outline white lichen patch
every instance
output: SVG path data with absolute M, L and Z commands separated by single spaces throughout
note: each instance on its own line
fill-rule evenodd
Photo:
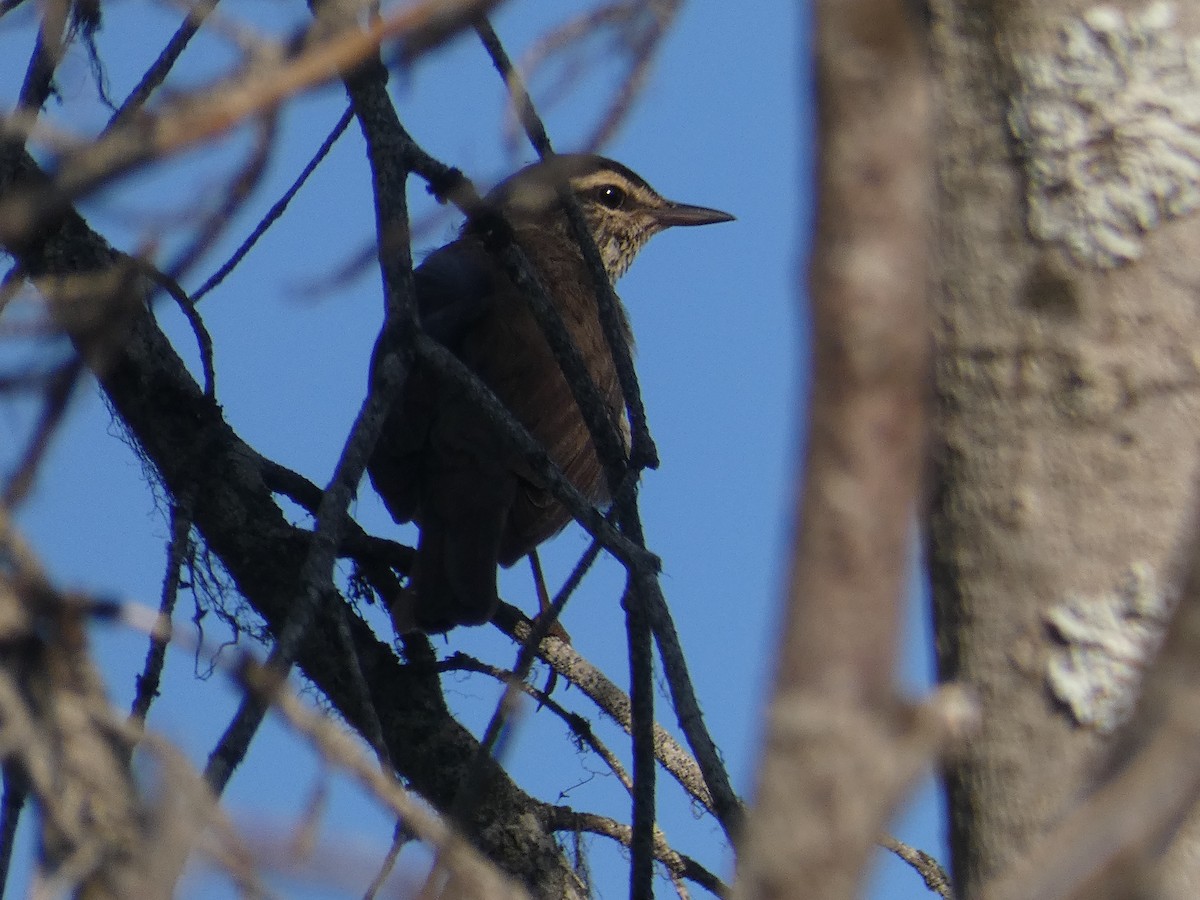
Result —
M 1070 595 L 1046 613 L 1047 622 L 1064 645 L 1052 651 L 1047 667 L 1047 679 L 1052 693 L 1067 706 L 1076 722 L 1108 734 L 1128 719 L 1138 697 L 1143 672 L 1160 647 L 1176 600 L 1160 588 L 1151 568 L 1143 563 L 1134 563 L 1123 581 L 1114 591 L 1096 596 Z
M 1174 4 L 1156 1 L 1139 13 L 1127 13 L 1108 6 L 1098 6 L 1062 25 L 1056 50 L 1015 59 L 1018 85 L 1009 114 L 1009 124 L 1021 148 L 1027 184 L 1028 227 L 1036 238 L 1063 246 L 1077 262 L 1108 269 L 1139 258 L 1145 234 L 1163 222 L 1200 208 L 1200 41 L 1177 34 Z

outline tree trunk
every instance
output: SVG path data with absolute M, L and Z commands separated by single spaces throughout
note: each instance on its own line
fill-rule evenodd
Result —
M 1200 79 L 1186 52 L 1200 30 L 1200 10 L 1181 5 L 1176 22 L 1165 5 L 1091 8 L 1064 2 L 935 2 L 931 3 L 931 49 L 940 91 L 936 160 L 938 217 L 934 272 L 937 426 L 929 553 L 942 678 L 974 685 L 982 707 L 982 732 L 949 769 L 950 832 L 957 888 L 965 898 L 1019 860 L 1092 784 L 1136 695 L 1142 664 L 1156 650 L 1178 586 L 1171 559 L 1192 521 L 1200 397 L 1194 336 L 1200 329 L 1197 205 L 1200 169 L 1192 142 Z M 1168 868 L 1174 896 L 1192 896 L 1200 878 L 1200 860 L 1176 840 Z

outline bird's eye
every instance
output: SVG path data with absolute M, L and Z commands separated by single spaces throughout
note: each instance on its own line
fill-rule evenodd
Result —
M 626 193 L 619 187 L 612 185 L 605 185 L 596 189 L 595 194 L 595 200 L 601 205 L 614 210 L 620 208 L 625 203 L 626 197 Z

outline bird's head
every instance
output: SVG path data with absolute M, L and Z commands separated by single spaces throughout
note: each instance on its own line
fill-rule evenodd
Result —
M 641 248 L 654 235 L 671 226 L 709 224 L 734 220 L 733 215 L 714 209 L 678 203 L 664 199 L 642 178 L 624 165 L 601 156 L 589 154 L 563 154 L 526 167 L 497 186 L 488 197 L 516 224 L 542 224 L 558 230 L 567 226 L 556 195 L 561 186 L 569 186 L 578 199 L 610 278 L 614 282 L 627 270 Z

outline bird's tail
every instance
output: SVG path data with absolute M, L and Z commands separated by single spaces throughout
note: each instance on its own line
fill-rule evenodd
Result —
M 478 625 L 490 621 L 499 603 L 496 584 L 497 560 L 513 489 L 510 477 L 500 476 L 497 482 L 475 483 L 456 493 L 451 503 L 433 505 L 440 508 L 423 518 L 413 581 L 416 598 L 414 613 L 416 624 L 427 633 L 441 633 L 460 625 Z
M 453 563 L 452 540 L 444 528 L 425 525 L 421 530 L 413 579 L 415 598 L 414 617 L 417 626 L 427 634 L 446 632 L 457 626 L 482 624 L 489 621 L 497 603 L 494 565 L 490 577 L 490 584 L 476 573 L 473 577 L 469 569 L 465 572 Z

